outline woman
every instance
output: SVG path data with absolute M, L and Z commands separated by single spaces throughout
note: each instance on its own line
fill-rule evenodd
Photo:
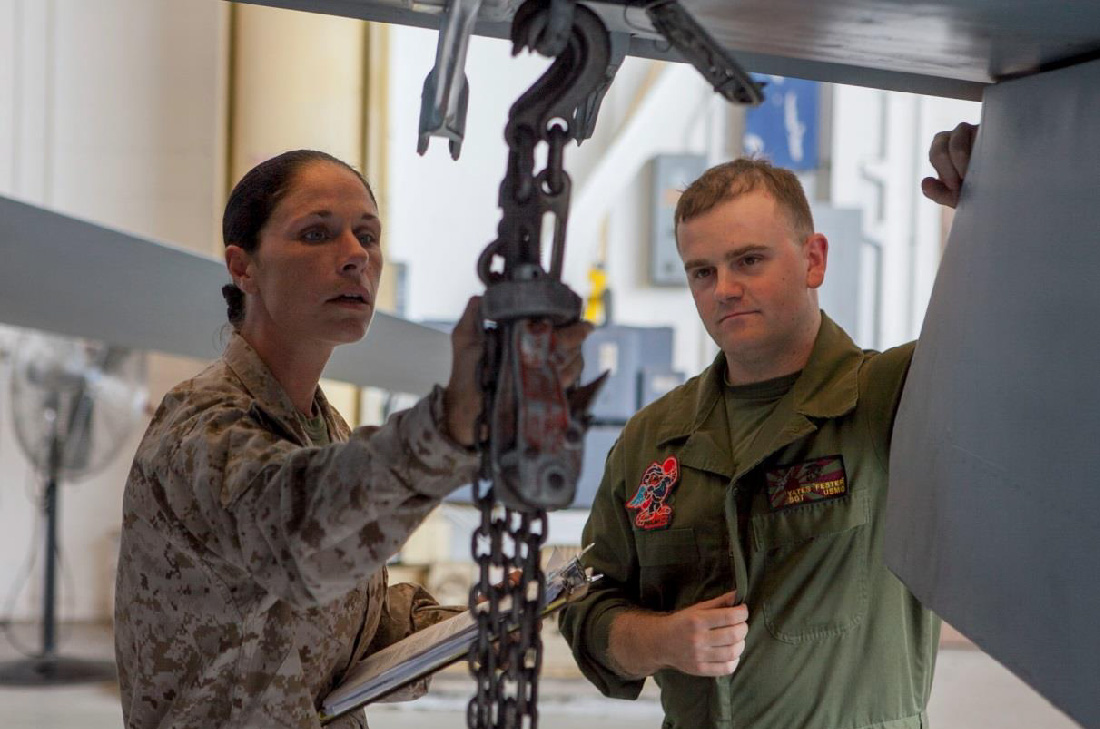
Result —
M 123 529 L 116 595 L 116 652 L 126 727 L 317 727 L 317 706 L 350 667 L 368 654 L 446 616 L 422 590 L 408 584 L 387 588 L 385 563 L 444 495 L 474 478 L 477 462 L 472 446 L 481 397 L 474 378 L 481 346 L 475 299 L 471 299 L 452 337 L 454 359 L 449 383 L 381 427 L 350 430 L 318 389 L 320 375 L 335 346 L 363 338 L 374 310 L 382 265 L 378 209 L 367 181 L 348 165 L 318 151 L 287 152 L 254 168 L 232 190 L 223 219 L 226 264 L 234 283 L 223 290 L 234 330 L 222 358 L 166 395 L 139 447 L 125 490 Z M 577 325 L 560 331 L 558 357 L 564 382 L 575 382 L 581 368 L 579 349 L 588 327 Z M 336 722 L 335 727 L 366 726 L 359 711 Z

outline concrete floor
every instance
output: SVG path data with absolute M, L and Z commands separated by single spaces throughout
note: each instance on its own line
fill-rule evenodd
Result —
M 937 729 L 1071 729 L 1079 727 L 992 659 L 974 648 L 946 648 L 941 650 L 929 713 L 931 726 Z M 577 672 L 559 635 L 548 631 L 544 678 L 540 684 L 540 726 L 550 729 L 592 726 L 597 719 L 601 729 L 658 729 L 662 716 L 651 681 L 637 702 L 604 700 Z M 0 726 L 4 729 L 116 729 L 122 725 L 117 688 L 111 684 L 28 689 L 0 687 Z M 368 713 L 372 729 L 464 729 L 466 705 L 473 689 L 463 666 L 454 666 L 443 673 L 434 681 L 432 693 L 415 703 L 373 706 Z M 70 630 L 59 651 L 71 657 L 110 658 L 110 633 L 106 628 L 81 626 Z M 0 662 L 20 657 L 16 650 L 0 636 Z M 35 644 L 33 636 L 21 632 L 22 644 Z

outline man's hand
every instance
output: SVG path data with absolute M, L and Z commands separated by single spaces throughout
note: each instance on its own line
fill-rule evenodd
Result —
M 453 356 L 451 373 L 445 396 L 448 434 L 459 444 L 469 447 L 476 443 L 477 420 L 482 408 L 483 396 L 477 378 L 477 372 L 484 344 L 484 334 L 479 317 L 480 297 L 470 297 L 464 312 L 451 335 Z M 576 384 L 583 370 L 582 344 L 594 327 L 588 322 L 577 323 L 555 329 L 550 360 L 557 369 L 563 388 Z
M 622 614 L 612 622 L 609 644 L 611 663 L 625 676 L 636 678 L 651 675 L 661 668 L 671 668 L 694 676 L 721 676 L 733 673 L 744 650 L 748 627 L 748 609 L 743 605 L 736 605 L 736 592 L 728 592 L 716 598 L 701 602 L 670 614 L 639 612 Z
M 929 159 L 939 178 L 926 177 L 922 181 L 922 191 L 925 196 L 936 203 L 952 208 L 957 206 L 962 185 L 967 172 L 974 143 L 979 127 L 962 121 L 951 132 L 941 131 L 934 136 L 929 152 Z

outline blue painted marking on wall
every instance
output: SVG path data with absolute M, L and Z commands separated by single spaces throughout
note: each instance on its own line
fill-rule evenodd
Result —
M 765 88 L 766 100 L 760 106 L 749 109 L 746 114 L 746 130 L 744 138 L 745 153 L 764 157 L 778 166 L 799 171 L 816 169 L 818 165 L 818 133 L 820 101 L 820 83 L 775 76 L 754 74 L 754 79 L 768 83 Z

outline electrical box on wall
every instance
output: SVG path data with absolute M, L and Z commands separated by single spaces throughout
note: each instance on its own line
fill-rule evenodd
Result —
M 644 405 L 685 381 L 683 375 L 673 370 L 674 331 L 672 327 L 636 327 L 616 325 L 595 328 L 583 345 L 584 367 L 581 381 L 590 381 L 605 371 L 611 373 L 590 407 L 590 415 L 594 423 L 622 425 Z
M 686 280 L 681 260 L 676 250 L 674 217 L 676 205 L 683 190 L 706 170 L 707 164 L 706 157 L 701 154 L 662 154 L 654 157 L 651 163 L 652 171 L 652 182 L 650 208 L 653 212 L 652 224 L 650 228 L 649 281 L 654 286 L 686 286 Z

